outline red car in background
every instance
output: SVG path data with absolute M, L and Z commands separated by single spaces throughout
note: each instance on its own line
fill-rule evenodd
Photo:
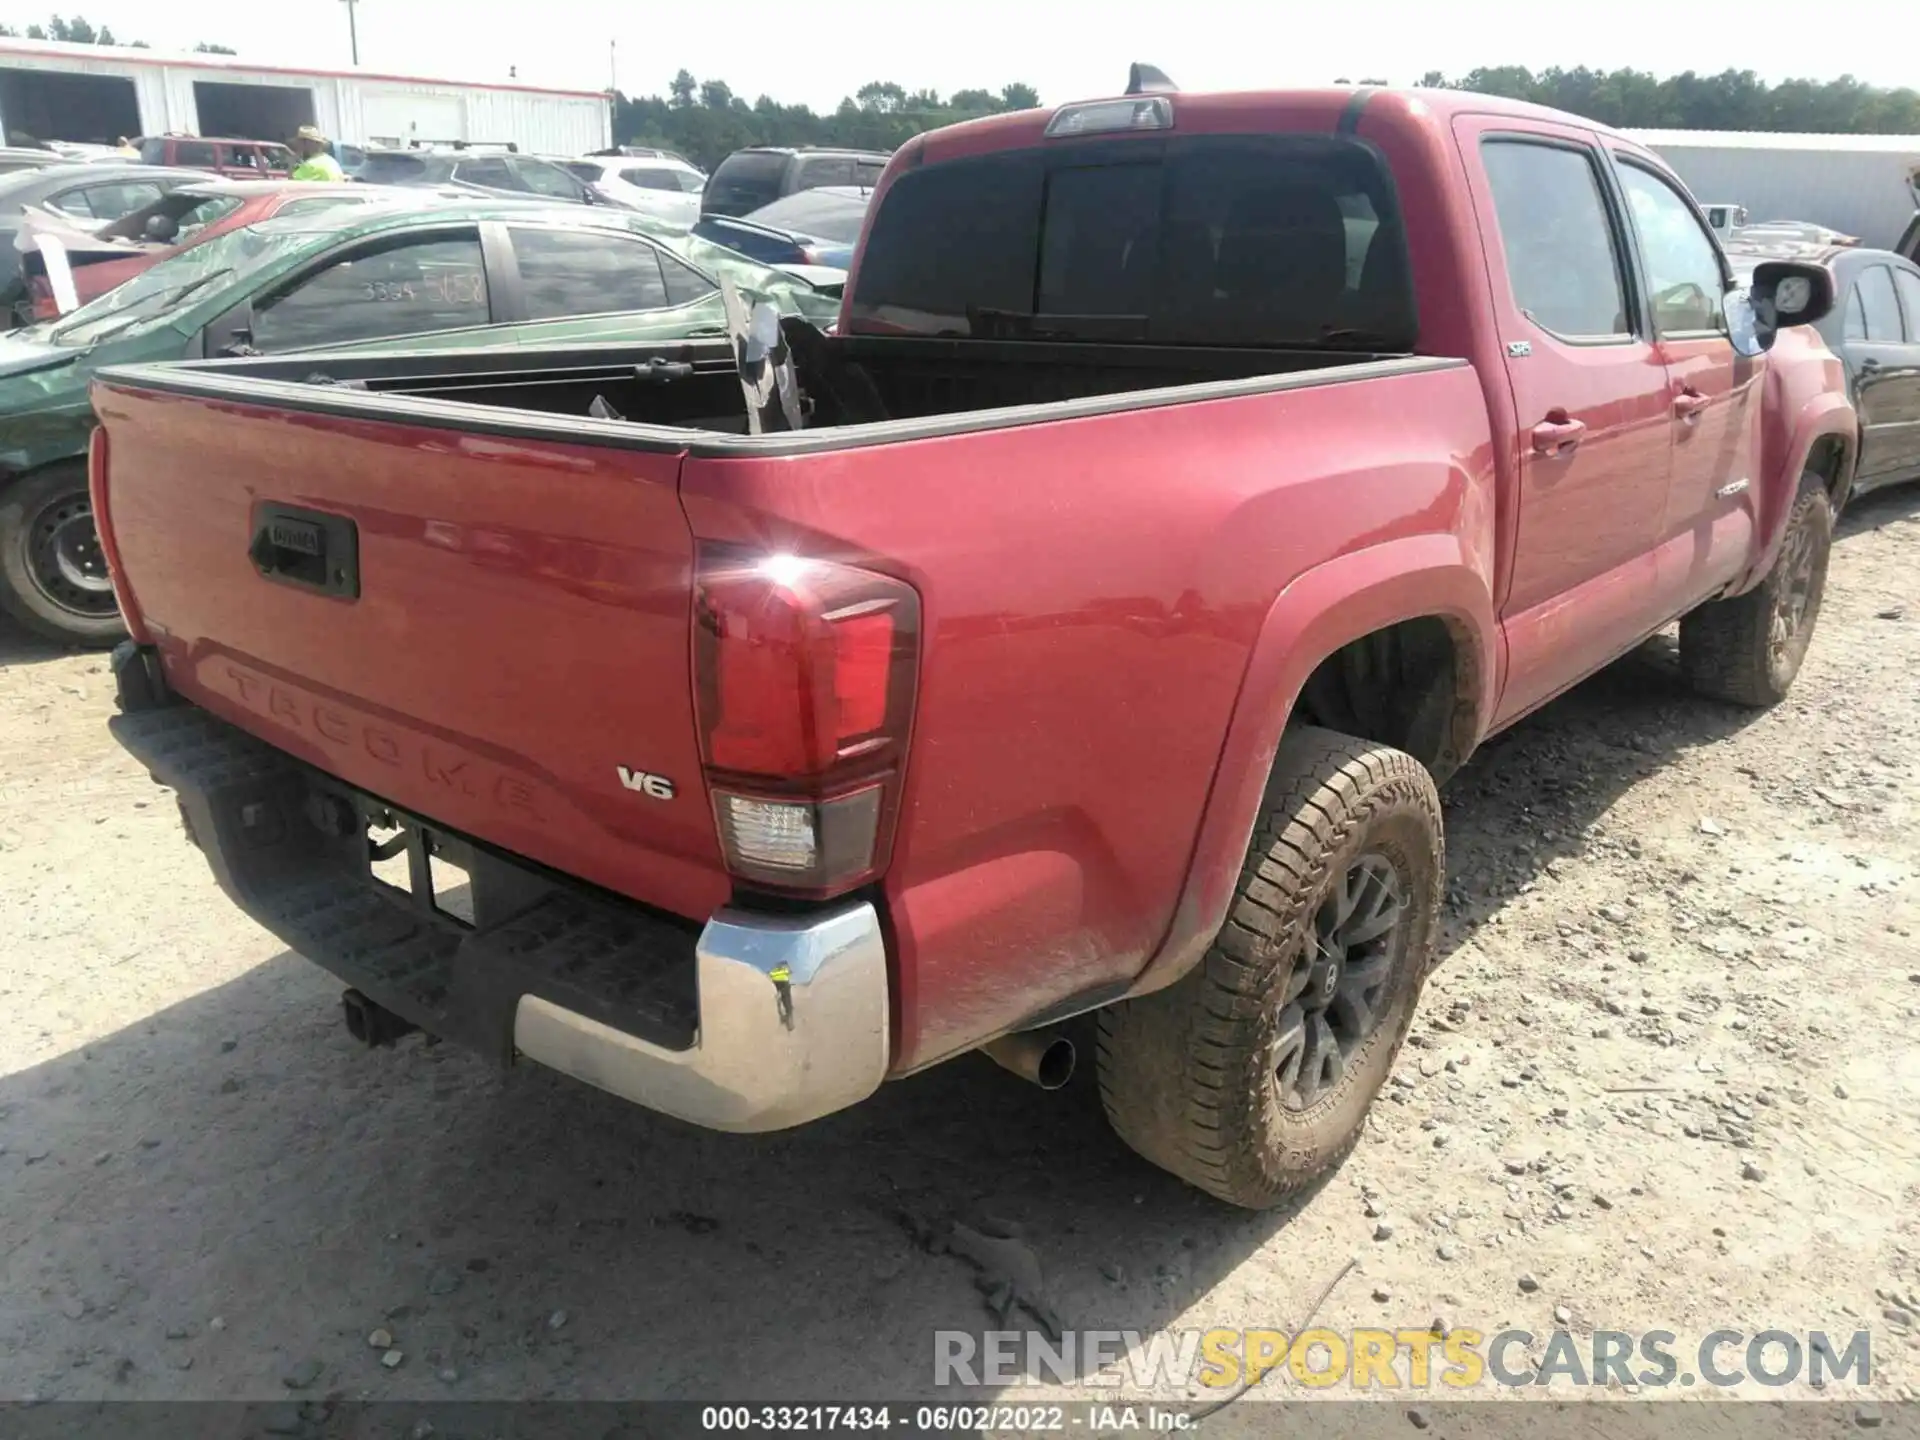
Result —
M 161 260 L 212 237 L 265 219 L 383 198 L 388 190 L 354 183 L 322 184 L 284 180 L 229 181 L 212 179 L 179 187 L 150 204 L 92 233 L 43 208 L 24 214 L 17 241 L 34 322 L 52 319 L 62 313 L 40 245 L 46 240 L 57 241 L 70 268 L 76 303 L 83 304 L 119 286 Z
M 228 177 L 244 179 L 287 178 L 299 162 L 285 144 L 236 138 L 171 134 L 142 137 L 135 141 L 143 164 L 205 169 Z

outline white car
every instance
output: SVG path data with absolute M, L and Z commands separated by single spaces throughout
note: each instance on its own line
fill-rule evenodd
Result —
M 687 230 L 699 219 L 701 194 L 707 177 L 694 167 L 674 158 L 663 157 L 596 156 L 562 162 L 575 176 L 620 205 L 662 220 Z

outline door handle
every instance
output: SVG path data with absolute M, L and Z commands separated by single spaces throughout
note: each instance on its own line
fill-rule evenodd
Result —
M 1677 394 L 1673 401 L 1673 407 L 1676 417 L 1689 422 L 1695 418 L 1711 404 L 1711 399 L 1695 390 L 1688 389 Z
M 1565 417 L 1565 411 L 1549 412 L 1551 417 L 1532 428 L 1531 435 L 1533 450 L 1544 456 L 1557 456 L 1572 450 L 1586 434 L 1588 428 L 1582 421 Z

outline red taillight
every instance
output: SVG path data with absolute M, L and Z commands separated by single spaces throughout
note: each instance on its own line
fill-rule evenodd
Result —
M 913 705 L 919 633 L 918 598 L 911 586 L 887 575 L 831 562 L 703 544 L 697 560 L 695 615 L 696 695 L 702 747 L 723 850 L 731 873 L 760 886 L 817 898 L 840 893 L 873 877 L 884 865 Z
M 144 643 L 146 638 L 124 578 L 123 568 L 111 524 L 108 492 L 109 446 L 107 433 L 103 426 L 95 425 L 89 437 L 88 454 L 89 495 L 93 522 L 119 608 L 133 638 Z

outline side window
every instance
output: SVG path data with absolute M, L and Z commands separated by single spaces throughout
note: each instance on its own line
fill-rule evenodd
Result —
M 257 152 L 251 147 L 241 146 L 223 147 L 222 162 L 225 166 L 255 172 L 259 170 Z
M 856 184 L 869 188 L 877 184 L 884 169 L 884 162 L 873 160 L 858 160 L 856 164 Z
M 505 190 L 523 190 L 527 188 L 513 173 L 505 162 L 499 159 L 481 159 L 459 162 L 454 169 L 454 178 L 471 184 Z
M 1724 296 L 1726 282 L 1717 247 L 1684 198 L 1665 179 L 1623 158 L 1620 172 L 1634 224 L 1644 253 L 1655 326 L 1662 334 L 1725 331 Z
M 216 147 L 208 143 L 197 141 L 182 140 L 175 143 L 172 164 L 192 168 L 215 168 L 218 164 Z
M 253 345 L 265 353 L 273 353 L 487 324 L 490 314 L 483 257 L 478 237 L 417 239 L 373 251 L 362 250 L 336 262 L 254 309 Z
M 1571 339 L 1617 338 L 1630 334 L 1620 260 L 1593 155 L 1583 149 L 1529 141 L 1489 140 L 1483 146 L 1483 158 L 1491 189 L 1515 304 L 1539 325 L 1558 336 Z
M 849 185 L 854 184 L 854 162 L 852 157 L 829 157 L 810 157 L 803 160 L 798 177 L 798 188 L 812 188 Z
M 142 163 L 157 165 L 167 164 L 167 144 L 164 138 L 143 138 L 138 146 Z
M 1857 283 L 1857 292 L 1864 312 L 1866 341 L 1876 343 L 1900 343 L 1902 339 L 1901 318 L 1892 273 L 1886 265 L 1875 265 L 1863 271 Z
M 513 227 L 510 232 L 524 291 L 528 319 L 536 321 L 661 308 L 669 304 L 658 252 L 644 241 L 599 231 L 572 231 Z
M 149 182 L 120 182 L 85 187 L 81 190 L 68 192 L 56 202 L 58 208 L 70 214 L 91 216 L 96 219 L 115 220 L 158 200 L 163 192 L 159 185 Z
M 1905 338 L 1908 344 L 1920 344 L 1920 277 L 1910 271 L 1894 268 L 1893 273 L 1905 321 Z
M 580 185 L 570 176 L 558 167 L 531 160 L 520 160 L 513 167 L 518 173 L 523 186 L 538 194 L 568 201 L 577 201 L 580 197 Z
M 676 306 L 692 302 L 715 292 L 718 288 L 711 280 L 669 254 L 662 253 L 659 257 L 665 282 L 669 304 Z
M 1867 339 L 1867 323 L 1859 286 L 1857 284 L 1849 289 L 1846 304 L 1844 338 L 1849 341 L 1863 341 Z

